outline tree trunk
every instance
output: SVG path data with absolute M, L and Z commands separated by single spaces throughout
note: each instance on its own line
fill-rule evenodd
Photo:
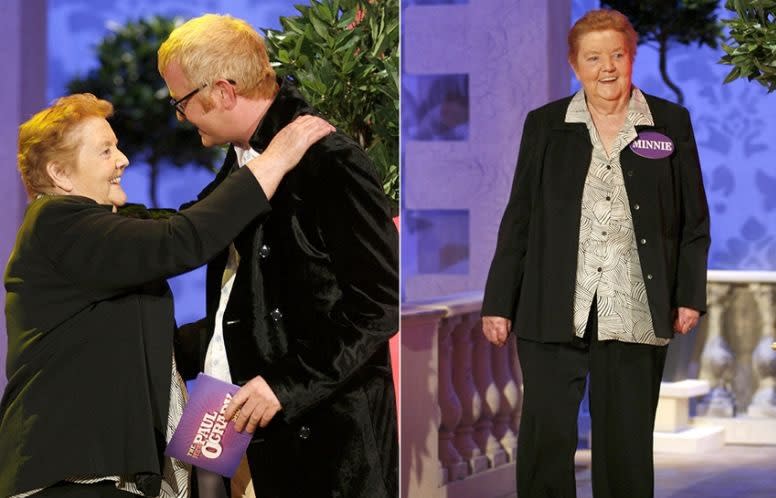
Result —
M 684 100 L 682 91 L 680 89 L 669 77 L 667 71 L 667 48 L 668 41 L 666 36 L 662 35 L 658 38 L 659 48 L 659 67 L 662 78 L 666 85 L 676 94 L 677 102 L 678 104 L 683 105 Z
M 158 187 L 159 165 L 154 161 L 149 163 L 150 170 L 149 179 L 149 196 L 152 208 L 158 208 L 159 206 L 157 194 Z

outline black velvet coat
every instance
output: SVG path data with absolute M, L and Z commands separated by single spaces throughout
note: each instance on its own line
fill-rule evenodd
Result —
M 511 195 L 499 229 L 497 247 L 486 284 L 482 314 L 511 318 L 518 337 L 545 342 L 566 342 L 573 337 L 573 297 L 575 288 L 582 192 L 593 149 L 584 123 L 564 123 L 571 96 L 529 112 L 525 122 Z M 708 209 L 695 140 L 689 115 L 685 108 L 645 93 L 655 126 L 636 126 L 636 131 L 654 130 L 670 137 L 676 146 L 672 156 L 656 160 L 639 157 L 628 146 L 619 154 L 636 237 L 647 242 L 637 246 L 655 333 L 659 337 L 672 338 L 672 309 L 685 306 L 705 313 L 707 258 L 710 242 Z
M 223 320 L 224 340 L 234 383 L 243 384 L 258 374 L 265 378 L 281 402 L 282 409 L 265 430 L 258 428 L 248 454 L 254 480 L 259 496 L 380 498 L 397 496 L 398 445 L 395 404 L 388 340 L 398 329 L 398 242 L 386 199 L 370 160 L 357 143 L 337 132 L 313 146 L 295 169 L 284 179 L 271 202 L 272 214 L 242 232 L 235 242 L 241 260 Z M 315 113 L 287 80 L 283 82 L 279 93 L 250 141 L 253 148 L 261 153 L 276 133 L 298 115 Z M 196 341 L 186 332 L 178 340 L 179 349 L 193 354 L 197 363 L 189 365 L 189 377 L 201 367 L 213 328 L 227 256 L 226 251 L 207 267 L 207 321 Z M 232 149 L 213 184 L 203 190 L 202 199 L 232 171 L 236 163 Z
M 6 369 L 8 381 L 0 406 L 0 496 L 5 497 L 51 485 L 65 479 L 120 475 L 133 478 L 149 496 L 158 496 L 169 403 L 174 322 L 172 295 L 162 279 L 205 263 L 223 249 L 253 218 L 271 209 L 254 176 L 247 170 L 235 175 L 205 202 L 164 220 L 132 219 L 112 213 L 110 208 L 85 197 L 57 196 L 39 198 L 29 205 L 5 273 L 8 352 Z

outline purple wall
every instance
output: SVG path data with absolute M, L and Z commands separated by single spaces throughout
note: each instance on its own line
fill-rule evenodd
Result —
M 43 106 L 45 99 L 46 67 L 46 0 L 5 0 L 0 5 L 0 19 L 4 19 L 4 29 L 0 31 L 0 58 L 6 75 L 0 79 L 0 107 L 3 111 L 0 121 L 0 209 L 3 214 L 0 218 L 0 260 L 4 269 L 12 247 L 18 225 L 22 217 L 26 200 L 16 167 L 17 125 Z M 5 360 L 7 343 L 4 318 L 0 323 L 0 391 L 6 385 Z M 5 291 L 0 293 L 0 304 L 5 307 Z
M 568 93 L 569 71 L 566 61 L 566 37 L 571 9 L 569 0 L 546 1 L 542 0 L 405 0 L 402 20 L 403 38 L 402 111 L 402 293 L 404 302 L 425 300 L 461 292 L 482 290 L 495 245 L 496 231 L 508 197 L 524 119 L 529 110 Z

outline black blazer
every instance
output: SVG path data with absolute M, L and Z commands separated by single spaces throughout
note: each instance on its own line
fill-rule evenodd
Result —
M 8 335 L 7 384 L 0 405 L 0 496 L 4 497 L 52 485 L 67 478 L 121 475 L 136 476 L 137 485 L 150 496 L 158 495 L 168 413 L 174 320 L 170 290 L 161 279 L 199 266 L 221 251 L 252 218 L 271 209 L 252 174 L 248 170 L 232 177 L 204 203 L 164 220 L 132 219 L 112 213 L 110 208 L 80 196 L 49 196 L 33 201 L 27 210 L 5 273 L 7 331 Z
M 486 284 L 482 315 L 510 317 L 518 337 L 545 342 L 565 342 L 573 337 L 573 297 L 575 288 L 582 192 L 593 151 L 588 130 L 583 123 L 564 123 L 571 96 L 530 111 L 526 118 L 511 195 L 499 229 L 497 246 Z M 672 338 L 672 309 L 682 306 L 706 312 L 707 255 L 710 242 L 708 209 L 691 121 L 687 109 L 662 99 L 645 94 L 655 126 L 638 126 L 637 131 L 654 130 L 669 136 L 675 144 L 675 152 L 668 158 L 655 160 L 639 157 L 626 146 L 620 156 L 636 237 L 647 242 L 637 245 L 655 332 L 658 337 Z
M 258 429 L 248 453 L 257 486 L 278 491 L 279 496 L 341 496 L 370 498 L 397 497 L 398 445 L 395 403 L 388 342 L 398 329 L 398 235 L 374 167 L 365 152 L 349 138 L 337 131 L 311 147 L 299 164 L 282 182 L 272 200 L 272 214 L 248 227 L 234 242 L 241 259 L 223 321 L 224 342 L 234 383 L 243 384 L 259 374 L 265 378 L 284 407 L 266 429 Z M 192 377 L 203 364 L 220 298 L 222 277 L 227 258 L 226 250 L 207 267 L 207 319 L 198 330 L 181 330 L 176 348 L 189 353 L 188 375 Z M 250 141 L 253 148 L 262 153 L 277 132 L 299 115 L 315 113 L 289 81 L 283 81 L 279 93 Z M 220 173 L 199 197 L 203 198 L 236 168 L 235 152 L 231 148 Z

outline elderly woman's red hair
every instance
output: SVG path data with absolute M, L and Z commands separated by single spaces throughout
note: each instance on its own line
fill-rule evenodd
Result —
M 611 30 L 619 32 L 625 36 L 628 45 L 629 55 L 631 59 L 635 58 L 638 39 L 638 35 L 627 17 L 618 11 L 609 9 L 602 9 L 598 10 L 592 10 L 588 12 L 575 23 L 569 32 L 568 37 L 568 53 L 569 61 L 573 64 L 576 60 L 580 41 L 583 36 L 589 33 L 594 32 Z
M 53 161 L 59 162 L 66 170 L 74 167 L 80 143 L 73 138 L 73 131 L 89 117 L 107 118 L 113 114 L 113 107 L 110 102 L 100 99 L 89 93 L 71 95 L 60 98 L 51 106 L 39 112 L 19 127 L 18 152 L 18 166 L 24 186 L 30 200 L 54 187 L 46 169 L 47 164 Z

